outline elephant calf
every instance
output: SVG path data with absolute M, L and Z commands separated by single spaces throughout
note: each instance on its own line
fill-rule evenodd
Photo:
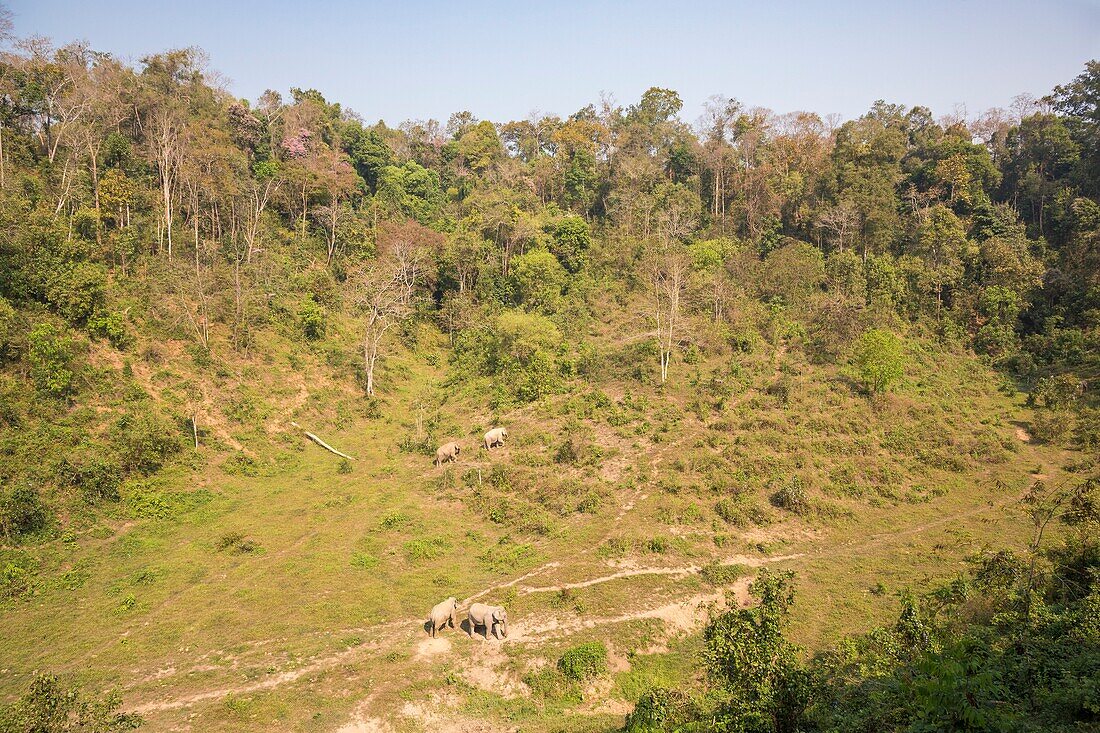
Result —
M 429 632 L 433 638 L 436 637 L 437 630 L 445 627 L 449 624 L 451 628 L 456 628 L 457 618 L 458 604 L 455 597 L 450 597 L 432 608 L 428 620 Z
M 468 619 L 469 627 L 468 632 L 471 637 L 475 634 L 475 627 L 484 627 L 486 640 L 491 634 L 498 639 L 507 638 L 507 612 L 502 606 L 490 606 L 485 604 L 475 603 L 470 606 L 468 613 Z
M 449 442 L 439 447 L 436 452 L 435 459 L 435 465 L 440 466 L 445 462 L 452 461 L 456 461 L 461 449 L 457 442 Z
M 490 430 L 484 435 L 484 445 L 486 450 L 490 450 L 494 447 L 504 445 L 504 438 L 506 438 L 508 433 L 506 429 L 502 427 L 498 427 Z

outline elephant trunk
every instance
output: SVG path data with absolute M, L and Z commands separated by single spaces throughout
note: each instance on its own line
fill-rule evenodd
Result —
M 505 620 L 500 622 L 498 627 L 503 638 L 506 638 L 508 635 L 508 630 L 507 621 Z

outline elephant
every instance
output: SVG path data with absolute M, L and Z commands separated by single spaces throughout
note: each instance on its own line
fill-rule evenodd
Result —
M 433 607 L 430 613 L 428 621 L 429 632 L 433 638 L 436 637 L 437 630 L 445 627 L 449 624 L 451 628 L 456 628 L 458 605 L 456 597 L 450 597 Z
M 455 461 L 462 450 L 457 442 L 448 442 L 437 449 L 435 456 L 435 464 L 440 467 L 444 462 Z
M 476 627 L 480 626 L 485 628 L 485 638 L 488 639 L 491 633 L 497 639 L 507 638 L 507 612 L 502 606 L 491 606 L 479 603 L 473 603 L 468 610 L 468 621 L 469 625 L 468 632 L 471 637 L 474 635 Z
M 490 450 L 494 447 L 504 445 L 504 438 L 506 438 L 508 434 L 506 429 L 502 427 L 498 427 L 490 430 L 484 435 L 484 445 L 486 450 Z

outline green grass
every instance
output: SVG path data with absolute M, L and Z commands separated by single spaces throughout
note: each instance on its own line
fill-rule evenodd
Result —
M 1053 480 L 1072 454 L 1014 439 L 1012 420 L 1028 419 L 1019 397 L 1002 394 L 992 373 L 967 356 L 927 348 L 894 394 L 871 401 L 855 392 L 836 367 L 811 366 L 797 350 L 708 355 L 695 365 L 674 364 L 671 381 L 662 387 L 609 373 L 593 385 L 497 414 L 487 407 L 485 383 L 458 381 L 444 394 L 445 351 L 425 345 L 439 355 L 436 364 L 406 351 L 389 359 L 380 375 L 385 395 L 370 407 L 332 385 L 322 385 L 288 415 L 277 414 L 298 389 L 242 392 L 226 434 L 246 446 L 248 454 L 208 441 L 152 478 L 127 481 L 118 508 L 93 511 L 67 532 L 0 550 L 0 564 L 24 591 L 0 603 L 5 628 L 0 699 L 16 697 L 38 669 L 68 674 L 94 689 L 119 688 L 127 707 L 207 695 L 185 706 L 145 711 L 152 730 L 183 724 L 194 714 L 206 731 L 275 727 L 291 730 L 332 730 L 349 721 L 368 696 L 367 714 L 417 729 L 400 711 L 412 703 L 436 710 L 435 688 L 461 701 L 448 715 L 482 718 L 531 730 L 611 730 L 621 722 L 601 701 L 633 702 L 648 687 L 693 681 L 698 635 L 671 634 L 662 620 L 628 615 L 733 588 L 767 555 L 800 555 L 779 564 L 799 574 L 793 637 L 809 649 L 891 619 L 902 589 L 919 590 L 960 571 L 965 557 L 983 549 L 1024 544 L 1027 521 L 1011 508 L 1037 471 Z M 422 623 L 430 607 L 450 594 L 460 598 L 488 589 L 480 601 L 507 603 L 514 635 L 553 620 L 559 630 L 507 642 L 498 659 L 478 640 L 446 630 L 450 651 L 421 653 Z M 564 695 L 529 695 L 521 679 L 585 642 L 601 642 L 613 650 L 612 671 L 599 686 Z M 424 454 L 400 449 L 427 394 L 431 429 L 465 441 L 460 464 L 442 472 Z M 704 568 L 701 573 L 639 574 L 564 591 L 527 592 L 527 588 L 587 581 L 617 572 L 629 568 Z M 519 692 L 499 695 L 471 684 L 470 658 L 509 677 Z M 346 465 L 285 425 L 292 417 L 358 460 Z M 476 447 L 479 430 L 502 422 L 512 435 L 507 448 L 488 454 Z M 775 505 L 771 497 L 797 476 L 806 504 Z M 722 405 L 699 392 L 736 366 Z M 778 369 L 791 380 L 783 400 L 765 391 Z M 291 377 L 284 359 L 264 366 L 272 383 Z M 511 587 L 496 587 L 534 570 L 537 574 Z M 449 664 L 451 685 L 440 678 L 440 664 Z M 566 432 L 578 438 L 562 452 Z

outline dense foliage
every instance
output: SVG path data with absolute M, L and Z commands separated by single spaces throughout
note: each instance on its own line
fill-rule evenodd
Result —
M 657 688 L 644 696 L 626 722 L 627 731 L 727 731 L 780 733 L 799 731 L 1093 731 L 1100 723 L 1100 620 L 1100 485 L 1091 480 L 1052 489 L 1037 483 L 1027 498 L 1036 527 L 1036 541 L 1027 557 L 1005 552 L 975 558 L 972 571 L 920 600 L 904 595 L 897 623 L 851 639 L 805 662 L 784 635 L 789 611 L 796 598 L 791 574 L 761 574 L 750 588 L 759 604 L 749 609 L 730 609 L 712 618 L 705 631 L 704 665 L 708 673 L 708 688 L 697 695 Z M 1044 530 L 1054 520 L 1064 526 L 1065 534 L 1050 547 L 1040 543 Z

